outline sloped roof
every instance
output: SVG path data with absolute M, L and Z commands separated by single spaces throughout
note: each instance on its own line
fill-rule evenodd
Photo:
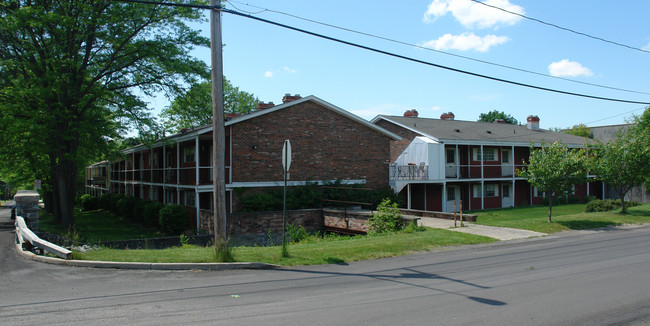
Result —
M 616 139 L 619 131 L 625 132 L 634 124 L 620 124 L 616 125 L 612 125 L 602 126 L 590 127 L 591 133 L 594 139 L 600 140 L 601 142 L 606 143 L 609 141 Z
M 379 115 L 371 121 L 375 123 L 384 120 L 412 131 L 444 143 L 471 144 L 489 144 L 493 145 L 506 143 L 510 145 L 527 146 L 532 142 L 536 144 L 560 141 L 569 146 L 580 146 L 590 142 L 587 138 L 542 129 L 532 130 L 525 125 L 518 125 L 499 123 L 453 120 L 445 120 L 429 118 Z

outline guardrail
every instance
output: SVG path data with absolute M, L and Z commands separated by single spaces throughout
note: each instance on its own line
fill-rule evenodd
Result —
M 22 216 L 16 216 L 15 223 L 16 231 L 16 235 L 18 242 L 23 248 L 26 246 L 30 247 L 35 247 L 53 254 L 65 259 L 69 259 L 71 257 L 72 251 L 49 242 L 41 239 L 28 228 Z

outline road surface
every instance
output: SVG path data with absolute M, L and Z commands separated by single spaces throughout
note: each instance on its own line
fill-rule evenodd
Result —
M 211 271 L 184 271 L 178 272 L 118 270 L 55 266 L 31 261 L 19 256 L 13 248 L 13 236 L 7 209 L 0 209 L 0 325 L 337 325 L 650 325 L 650 227 L 554 236 L 539 239 L 503 242 L 495 245 L 473 246 L 393 258 L 347 264 L 289 268 L 277 270 Z

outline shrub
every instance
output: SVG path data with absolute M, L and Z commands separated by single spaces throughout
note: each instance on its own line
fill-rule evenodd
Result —
M 117 202 L 123 198 L 127 197 L 125 196 L 127 195 L 116 193 L 118 194 L 112 194 L 110 197 L 109 205 L 107 209 L 115 214 L 120 214 L 118 209 L 117 206 Z
M 133 220 L 139 223 L 143 223 L 144 221 L 144 209 L 147 204 L 151 203 L 151 201 L 149 200 L 145 200 L 137 199 L 133 208 Z
M 400 231 L 403 226 L 401 222 L 401 213 L 398 208 L 397 203 L 392 203 L 387 197 L 377 206 L 377 210 L 372 215 L 372 216 L 368 221 L 369 234 L 375 234 Z
M 594 200 L 590 202 L 585 205 L 585 212 L 601 212 L 610 211 L 615 209 L 620 206 L 620 202 L 608 199 L 604 199 L 606 200 Z
M 127 196 L 120 199 L 116 202 L 117 213 L 128 220 L 133 220 L 133 209 L 136 203 L 137 199 L 133 197 Z
M 292 243 L 296 243 L 301 241 L 307 238 L 309 235 L 305 228 L 301 225 L 293 224 L 287 224 L 287 231 L 286 229 L 287 234 L 288 242 Z
M 88 211 L 95 210 L 99 208 L 99 202 L 98 198 L 93 196 L 89 194 L 85 194 L 81 196 L 79 200 L 79 204 L 81 205 L 82 211 Z
M 114 195 L 110 193 L 103 193 L 99 198 L 99 206 L 100 208 L 105 210 L 108 211 L 111 205 L 111 197 Z
M 189 227 L 188 216 L 188 212 L 185 207 L 180 205 L 173 204 L 164 206 L 159 212 L 159 221 L 161 229 L 164 233 L 171 235 L 178 235 L 184 231 Z
M 150 227 L 160 227 L 159 220 L 159 211 L 165 206 L 159 202 L 146 201 L 143 210 L 143 225 Z

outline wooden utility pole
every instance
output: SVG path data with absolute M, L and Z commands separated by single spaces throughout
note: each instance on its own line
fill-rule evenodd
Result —
M 214 226 L 214 235 L 215 249 L 218 255 L 220 250 L 227 248 L 226 219 L 225 186 L 225 135 L 224 112 L 223 77 L 222 44 L 220 11 L 216 9 L 212 9 L 210 14 L 211 44 L 211 66 L 212 95 L 213 149 L 212 153 L 213 163 L 213 184 L 214 214 L 213 218 Z M 220 8 L 220 0 L 210 0 L 211 6 Z

